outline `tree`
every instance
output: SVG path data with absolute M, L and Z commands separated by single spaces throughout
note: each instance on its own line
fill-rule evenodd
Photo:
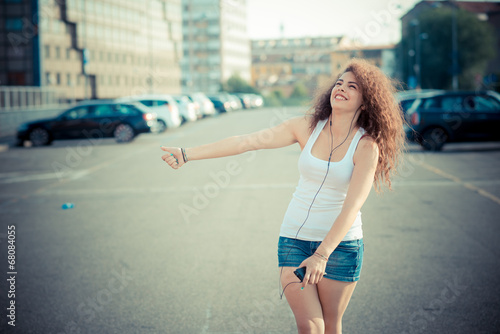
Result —
M 304 98 L 308 97 L 308 90 L 306 86 L 301 82 L 297 82 L 294 86 L 293 92 L 291 93 L 290 97 L 293 98 Z
M 244 80 L 237 74 L 233 74 L 227 81 L 227 82 L 222 85 L 223 92 L 224 91 L 226 91 L 230 93 L 248 93 L 259 94 L 259 92 L 253 87 Z
M 452 85 L 453 70 L 452 65 L 452 27 L 453 9 L 443 7 L 429 9 L 421 12 L 418 18 L 418 28 L 420 32 L 420 50 L 421 88 L 450 89 Z M 474 89 L 477 76 L 483 77 L 489 61 L 494 58 L 496 41 L 493 27 L 488 22 L 479 20 L 476 15 L 461 9 L 456 9 L 456 23 L 458 54 L 459 89 Z M 415 48 L 417 25 L 409 25 L 408 30 L 408 36 L 403 36 L 402 47 L 404 61 L 403 68 L 405 78 L 414 75 L 413 66 L 417 55 L 409 56 L 410 51 L 419 52 Z

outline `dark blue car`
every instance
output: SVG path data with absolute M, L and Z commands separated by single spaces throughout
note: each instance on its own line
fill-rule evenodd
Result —
M 441 92 L 428 93 L 417 96 L 408 108 L 405 116 L 409 125 L 406 129 L 407 138 L 420 144 L 424 149 L 437 151 L 442 149 L 444 143 L 455 142 L 500 141 L 500 95 L 492 91 L 439 91 Z
M 54 140 L 61 139 L 69 139 L 86 138 L 91 139 L 107 137 L 114 137 L 117 142 L 130 142 L 137 134 L 157 131 L 158 125 L 156 118 L 156 114 L 136 103 L 124 103 L 108 100 L 96 100 L 94 101 L 86 101 L 68 109 L 58 116 L 54 118 L 29 122 L 23 124 L 18 128 L 17 135 L 17 145 L 23 146 L 25 141 L 30 141 L 33 146 L 39 146 L 50 145 Z

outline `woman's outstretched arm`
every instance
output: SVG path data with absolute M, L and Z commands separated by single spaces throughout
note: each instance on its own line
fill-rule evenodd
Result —
M 185 156 L 189 161 L 216 158 L 236 155 L 254 150 L 278 148 L 287 146 L 297 142 L 297 131 L 307 120 L 303 116 L 290 119 L 274 127 L 261 130 L 253 133 L 242 135 L 229 137 L 213 143 L 198 146 L 184 149 Z M 161 149 L 168 153 L 161 157 L 166 162 L 174 169 L 181 167 L 184 163 L 183 154 L 180 147 L 166 147 L 162 146 Z

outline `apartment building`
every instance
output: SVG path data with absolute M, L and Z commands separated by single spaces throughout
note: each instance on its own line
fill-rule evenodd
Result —
M 329 37 L 311 37 L 252 40 L 252 78 L 251 83 L 265 94 L 277 89 L 282 91 L 286 97 L 292 92 L 294 86 L 297 82 L 301 82 L 309 89 L 309 93 L 312 95 L 316 88 L 331 77 L 333 71 L 331 60 L 331 53 L 338 49 L 348 47 L 353 44 L 351 40 L 344 36 L 333 36 Z

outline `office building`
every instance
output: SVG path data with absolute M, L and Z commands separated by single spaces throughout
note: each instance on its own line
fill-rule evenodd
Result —
M 182 56 L 182 25 L 181 0 L 148 0 L 144 1 L 126 0 L 9 0 L 0 2 L 0 86 L 36 86 L 60 93 L 68 100 L 79 100 L 89 98 L 115 98 L 121 96 L 153 92 L 160 93 L 179 93 L 181 89 L 180 61 Z
M 222 84 L 228 80 L 232 75 L 238 75 L 246 81 L 250 81 L 251 56 L 246 24 L 246 0 L 182 0 L 183 36 L 182 87 L 184 92 L 197 92 L 214 93 L 220 91 Z

